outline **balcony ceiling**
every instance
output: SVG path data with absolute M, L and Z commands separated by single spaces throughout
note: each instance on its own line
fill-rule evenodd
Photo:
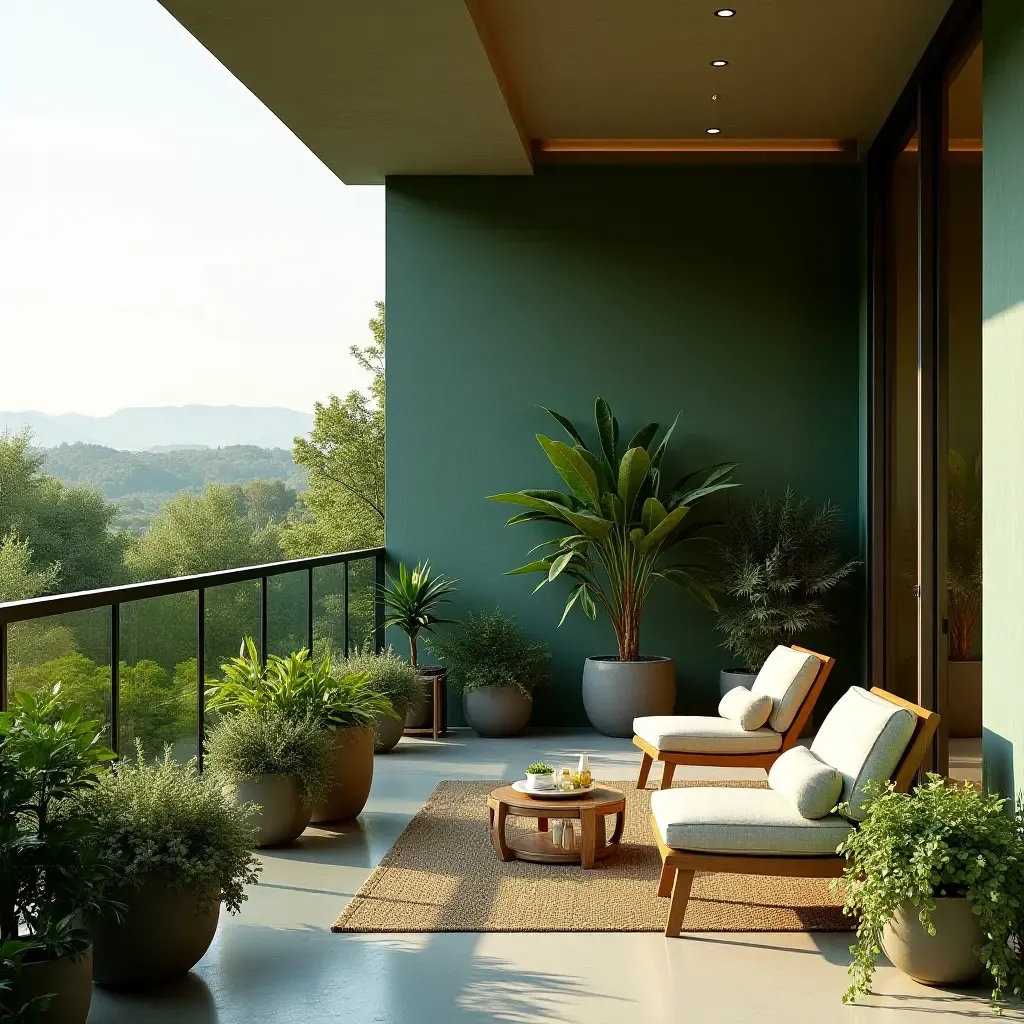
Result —
M 950 0 L 735 0 L 736 17 L 715 18 L 715 0 L 430 0 L 161 0 L 162 4 L 346 183 L 379 183 L 389 174 L 531 174 L 533 140 L 690 140 L 726 146 L 733 140 L 851 139 L 867 144 L 877 132 L 949 5 Z M 728 68 L 711 68 L 715 58 L 729 60 Z M 722 129 L 713 140 L 704 133 L 709 126 Z

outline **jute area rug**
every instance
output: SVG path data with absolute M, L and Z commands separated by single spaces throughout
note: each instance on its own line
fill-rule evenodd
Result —
M 633 781 L 607 783 L 627 795 L 626 827 L 619 852 L 586 872 L 576 865 L 552 865 L 500 860 L 489 841 L 486 797 L 500 782 L 442 781 L 332 927 L 335 932 L 380 932 L 663 931 L 669 902 L 655 896 L 661 861 L 649 830 L 650 791 L 636 791 Z M 828 880 L 764 877 L 710 873 L 696 876 L 684 924 L 685 931 L 850 931 L 854 921 L 841 913 L 841 891 L 830 891 Z M 535 819 L 508 818 L 508 828 L 536 828 Z M 733 783 L 684 782 L 680 785 L 737 785 Z M 608 834 L 615 820 L 607 819 Z

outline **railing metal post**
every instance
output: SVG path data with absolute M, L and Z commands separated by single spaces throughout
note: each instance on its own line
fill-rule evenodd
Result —
M 0 626 L 0 712 L 7 710 L 8 704 L 8 624 L 4 621 Z
M 375 556 L 374 620 L 374 630 L 375 648 L 378 653 L 382 651 L 384 646 L 384 607 L 381 594 L 385 581 L 385 553 L 381 550 Z
M 267 577 L 263 575 L 260 579 L 260 618 L 259 622 L 260 640 L 259 648 L 261 661 L 265 665 L 267 661 L 268 647 L 268 612 Z
M 111 706 L 110 713 L 111 749 L 120 756 L 120 604 L 115 603 L 110 605 L 110 622 L 109 627 L 111 670 Z
M 311 566 L 307 570 L 307 648 L 312 655 L 314 639 L 314 587 L 313 570 Z
M 345 656 L 348 657 L 350 645 L 349 614 L 349 561 L 344 562 L 344 582 L 343 631 Z
M 197 763 L 199 771 L 203 771 L 204 761 L 205 729 L 205 588 L 199 588 L 197 592 L 197 635 L 196 658 L 197 688 Z

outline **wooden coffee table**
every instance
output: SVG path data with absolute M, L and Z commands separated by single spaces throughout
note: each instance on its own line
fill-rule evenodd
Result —
M 519 860 L 553 864 L 578 863 L 585 869 L 594 867 L 594 862 L 610 856 L 618 850 L 625 823 L 625 798 L 623 792 L 607 787 L 597 787 L 578 797 L 546 799 L 519 793 L 509 785 L 493 790 L 488 797 L 491 841 L 503 861 Z M 577 849 L 567 851 L 553 845 L 549 829 L 549 819 L 579 820 L 580 825 Z M 514 830 L 511 836 L 506 833 L 506 818 L 510 816 L 537 818 L 537 833 Z M 616 821 L 612 835 L 607 838 L 604 817 L 615 814 Z

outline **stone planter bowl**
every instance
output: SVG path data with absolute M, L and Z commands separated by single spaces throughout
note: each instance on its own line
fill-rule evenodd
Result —
M 328 795 L 323 802 L 313 807 L 311 821 L 315 823 L 352 820 L 362 812 L 369 795 L 373 774 L 374 732 L 369 726 L 351 726 L 334 729 L 333 777 L 335 781 Z
M 665 657 L 646 658 L 635 662 L 624 662 L 613 656 L 588 658 L 585 663 L 583 677 L 583 698 L 585 709 L 591 724 L 601 732 L 609 736 L 628 737 L 633 736 L 633 720 L 638 717 L 671 715 L 674 711 L 676 692 L 675 670 L 672 659 Z
M 391 751 L 398 743 L 407 724 L 404 715 L 397 718 L 379 711 L 376 717 L 374 729 L 374 753 L 380 754 Z
M 467 722 L 480 736 L 495 738 L 513 736 L 522 731 L 528 723 L 532 709 L 532 699 L 524 694 L 514 685 L 469 690 L 463 694 L 463 710 Z
M 93 951 L 91 946 L 79 960 L 65 957 L 23 962 L 20 973 L 12 979 L 9 999 L 12 1006 L 18 1007 L 35 997 L 54 994 L 47 1008 L 30 1016 L 32 1024 L 86 1024 L 91 1003 L 93 972 Z
M 293 841 L 301 835 L 310 821 L 312 807 L 302 803 L 298 782 L 294 777 L 274 774 L 256 777 L 225 787 L 226 791 L 237 804 L 255 803 L 261 808 L 252 814 L 251 823 L 256 830 L 255 846 L 259 848 L 283 845 Z
M 741 668 L 730 668 L 720 670 L 720 696 L 724 697 L 729 691 L 739 686 L 750 689 L 757 677 L 757 673 L 751 673 Z
M 922 927 L 918 916 L 919 910 L 910 903 L 904 903 L 882 931 L 881 946 L 885 954 L 894 965 L 915 980 L 926 985 L 961 985 L 976 980 L 983 966 L 975 951 L 982 945 L 983 939 L 979 919 L 973 912 L 970 902 L 963 897 L 937 898 L 932 920 L 937 933 L 932 937 Z

